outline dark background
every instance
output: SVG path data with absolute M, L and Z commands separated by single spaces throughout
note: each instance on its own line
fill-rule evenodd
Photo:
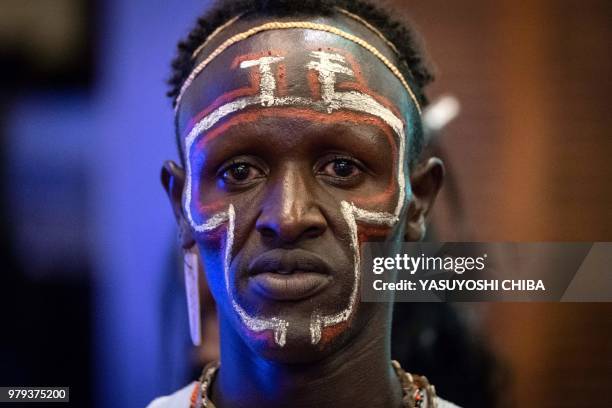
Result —
M 186 383 L 193 351 L 189 346 L 180 268 L 175 263 L 173 218 L 158 180 L 162 160 L 177 157 L 174 145 L 170 102 L 164 98 L 164 81 L 177 39 L 184 35 L 207 1 L 117 0 L 4 0 L 0 1 L 0 190 L 1 288 L 0 385 L 70 385 L 72 406 L 137 407 Z M 612 138 L 610 132 L 612 5 L 609 1 L 532 0 L 527 2 L 470 0 L 461 2 L 431 1 L 390 1 L 398 15 L 409 14 L 425 39 L 425 46 L 436 66 L 438 79 L 428 92 L 432 99 L 449 92 L 460 100 L 462 112 L 431 149 L 447 161 L 450 176 L 432 219 L 436 239 L 451 241 L 612 241 Z M 477 396 L 493 386 L 502 406 L 513 405 L 553 407 L 612 406 L 612 304 L 531 304 L 489 303 L 438 306 L 424 305 L 398 313 L 395 335 L 404 335 L 404 349 L 417 349 L 437 338 L 435 353 L 407 357 L 415 371 L 427 372 L 442 394 L 473 407 Z M 403 327 L 433 326 L 434 338 L 428 330 L 413 335 Z

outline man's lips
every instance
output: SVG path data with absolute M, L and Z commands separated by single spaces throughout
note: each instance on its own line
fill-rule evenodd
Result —
M 291 274 L 296 271 L 303 272 L 311 272 L 321 274 L 329 275 L 331 270 L 328 264 L 320 257 L 312 252 L 301 249 L 293 249 L 289 250 L 283 249 L 273 249 L 258 256 L 249 264 L 248 269 L 250 275 L 255 275 L 268 272 L 280 274 Z
M 267 272 L 256 275 L 249 279 L 249 287 L 258 294 L 268 299 L 284 301 L 304 299 L 313 295 L 321 290 L 330 283 L 331 279 L 329 275 L 324 275 L 317 273 L 299 271 L 291 274 L 280 274 Z
M 249 276 L 249 288 L 261 296 L 274 300 L 297 300 L 312 296 L 330 283 L 331 279 L 329 265 L 317 255 L 311 252 L 299 249 L 290 250 L 274 249 L 261 254 L 252 261 L 248 268 Z

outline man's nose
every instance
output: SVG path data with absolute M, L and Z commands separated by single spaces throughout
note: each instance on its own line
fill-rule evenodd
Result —
M 327 222 L 316 201 L 313 192 L 315 182 L 302 174 L 297 167 L 288 167 L 277 178 L 273 186 L 267 193 L 262 210 L 256 224 L 256 228 L 264 238 L 269 238 L 277 239 L 283 243 L 294 243 L 304 239 L 315 238 L 323 234 L 327 227 Z

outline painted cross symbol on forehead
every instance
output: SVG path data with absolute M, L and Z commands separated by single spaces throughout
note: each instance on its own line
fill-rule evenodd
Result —
M 256 60 L 250 60 L 244 61 L 240 64 L 240 68 L 248 68 L 256 66 L 259 66 L 260 82 L 260 97 L 262 106 L 272 106 L 274 103 L 276 84 L 275 78 L 271 69 L 271 64 L 279 62 L 283 60 L 283 57 L 272 57 L 263 57 Z
M 311 56 L 315 57 L 319 60 L 314 60 L 307 64 L 307 68 L 314 70 L 318 72 L 318 78 L 321 89 L 321 96 L 323 100 L 327 105 L 327 110 L 330 114 L 335 109 L 339 109 L 338 101 L 334 99 L 335 94 L 336 74 L 341 73 L 352 77 L 354 74 L 353 70 L 342 64 L 346 60 L 340 55 L 319 51 L 311 52 Z
M 302 107 L 330 114 L 335 111 L 346 110 L 372 115 L 379 118 L 393 130 L 398 140 L 399 147 L 396 173 L 398 194 L 397 202 L 393 213 L 379 212 L 357 207 L 353 202 L 340 201 L 340 211 L 349 229 L 353 256 L 354 281 L 350 296 L 345 308 L 337 313 L 323 314 L 316 310 L 312 313 L 310 327 L 311 341 L 313 345 L 319 343 L 324 329 L 348 321 L 353 313 L 357 299 L 360 277 L 360 258 L 358 224 L 387 227 L 396 225 L 405 202 L 411 191 L 406 192 L 404 168 L 405 154 L 405 134 L 403 121 L 390 109 L 386 107 L 369 94 L 361 91 L 337 91 L 337 74 L 354 77 L 354 71 L 346 63 L 346 58 L 336 52 L 314 51 L 309 53 L 311 59 L 304 68 L 317 72 L 321 99 L 308 98 L 300 96 L 279 96 L 277 90 L 277 82 L 271 67 L 285 59 L 279 56 L 266 56 L 255 59 L 242 61 L 239 67 L 243 69 L 257 69 L 259 74 L 258 89 L 255 94 L 239 97 L 204 111 L 205 115 L 196 122 L 187 135 L 185 142 L 186 172 L 186 184 L 183 203 L 185 213 L 190 224 L 194 231 L 205 234 L 213 231 L 225 225 L 227 229 L 223 261 L 225 286 L 233 307 L 244 325 L 252 332 L 273 331 L 275 342 L 280 346 L 284 346 L 290 322 L 278 317 L 260 317 L 250 315 L 235 299 L 230 288 L 229 275 L 234 240 L 235 224 L 235 207 L 230 203 L 226 211 L 208 215 L 198 214 L 202 222 L 198 222 L 193 218 L 192 207 L 192 177 L 191 160 L 192 148 L 197 140 L 221 121 L 230 115 L 255 106 L 268 107 Z

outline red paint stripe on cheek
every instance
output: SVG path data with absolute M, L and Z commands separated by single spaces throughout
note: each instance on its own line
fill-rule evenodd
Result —
M 257 342 L 264 343 L 270 348 L 275 347 L 276 343 L 274 337 L 274 330 L 270 329 L 261 331 L 262 332 L 257 332 L 246 329 L 247 335 Z
M 200 233 L 199 240 L 200 238 L 203 244 L 204 244 L 208 251 L 216 252 L 218 253 L 222 251 L 224 247 L 224 243 L 227 236 L 227 230 L 223 225 L 213 230 L 205 233 Z
M 211 216 L 219 212 L 227 209 L 229 203 L 225 200 L 220 199 L 206 204 L 200 203 L 200 200 L 198 200 L 198 212 L 206 214 L 211 214 Z
M 346 321 L 335 325 L 326 327 L 322 329 L 321 338 L 319 343 L 319 347 L 323 348 L 331 343 L 343 333 L 350 327 L 350 321 Z
M 383 227 L 367 226 L 359 225 L 359 230 L 358 239 L 360 244 L 366 242 L 373 242 L 380 241 L 386 239 L 391 231 L 391 227 Z

